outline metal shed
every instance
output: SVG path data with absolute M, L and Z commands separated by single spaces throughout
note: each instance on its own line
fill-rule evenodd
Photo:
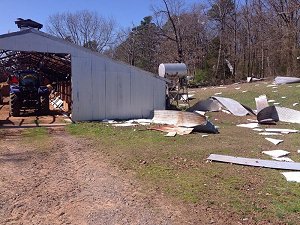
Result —
M 111 59 L 101 54 L 92 51 L 64 40 L 34 29 L 28 29 L 22 31 L 0 35 L 0 49 L 5 50 L 31 52 L 56 53 L 71 54 L 71 60 L 72 106 L 72 119 L 76 121 L 115 119 L 148 118 L 154 109 L 165 109 L 165 81 L 153 74 L 129 65 Z

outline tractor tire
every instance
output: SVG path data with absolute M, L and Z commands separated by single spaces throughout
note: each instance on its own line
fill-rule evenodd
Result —
M 10 93 L 10 102 L 9 100 L 10 108 L 10 115 L 16 117 L 20 115 L 21 104 L 18 97 L 15 93 Z
M 49 96 L 47 95 L 45 96 L 41 96 L 41 100 L 40 98 L 41 103 L 41 107 L 40 110 L 41 108 L 41 113 L 44 114 L 48 114 L 50 110 L 49 107 Z

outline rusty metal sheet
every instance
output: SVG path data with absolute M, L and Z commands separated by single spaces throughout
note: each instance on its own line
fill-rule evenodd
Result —
M 168 110 L 154 110 L 154 115 L 153 120 L 152 118 L 153 123 L 160 124 L 164 124 L 180 126 L 185 127 L 193 127 L 206 124 L 206 117 L 198 114 L 197 113 Z
M 224 155 L 212 154 L 206 159 L 213 161 L 223 162 L 227 163 L 231 163 L 241 165 L 257 167 L 271 168 L 276 169 L 291 170 L 295 170 L 300 171 L 300 163 L 293 162 L 289 162 L 270 160 L 264 160 L 252 158 L 246 158 L 230 156 Z

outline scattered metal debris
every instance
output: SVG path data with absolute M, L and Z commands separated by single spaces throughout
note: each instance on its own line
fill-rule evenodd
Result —
M 288 162 L 295 162 L 293 160 L 288 157 L 279 157 L 277 158 L 273 158 L 274 160 Z
M 263 153 L 272 157 L 272 158 L 276 158 L 288 155 L 290 152 L 283 150 L 272 150 L 268 151 L 262 151 L 262 153 Z
M 248 123 L 246 124 L 239 124 L 236 126 L 241 127 L 254 129 L 252 128 L 258 128 L 259 126 L 259 124 L 257 123 Z
M 208 112 L 220 111 L 222 107 L 222 105 L 216 100 L 211 98 L 207 98 L 209 99 L 199 101 L 194 105 L 188 109 L 186 110 L 190 112 L 198 110 L 199 111 L 210 111 Z
M 283 140 L 270 138 L 264 138 L 269 141 L 275 145 L 277 145 L 282 142 L 283 142 Z
M 249 112 L 249 111 L 244 108 L 240 103 L 234 100 L 229 98 L 213 96 L 212 98 L 216 100 L 223 106 L 234 115 L 239 116 L 244 116 L 250 113 Z
M 175 137 L 177 133 L 177 132 L 172 131 L 174 132 L 169 132 L 165 135 L 163 136 L 170 137 Z
M 300 183 L 300 172 L 282 172 L 281 174 L 285 176 L 283 177 L 285 177 L 287 181 L 292 182 L 296 182 Z
M 275 78 L 275 84 L 279 85 L 280 84 L 285 84 L 296 83 L 300 83 L 300 78 L 296 77 L 285 77 L 279 76 Z
M 283 134 L 294 133 L 298 133 L 299 131 L 300 130 L 290 129 L 274 128 L 266 128 L 265 131 L 268 132 L 283 133 Z
M 267 136 L 271 136 L 275 135 L 279 136 L 283 135 L 281 133 L 277 133 L 267 132 L 262 132 L 258 134 L 260 135 Z
M 291 170 L 295 170 L 300 171 L 300 163 L 292 162 L 286 162 L 271 160 L 264 160 L 252 158 L 246 158 L 230 156 L 224 155 L 212 154 L 206 159 L 213 161 L 223 162 L 227 163 L 231 163 L 241 165 L 257 167 L 271 168 L 276 169 Z

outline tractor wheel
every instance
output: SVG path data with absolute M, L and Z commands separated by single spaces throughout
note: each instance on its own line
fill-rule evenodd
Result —
M 14 93 L 10 93 L 10 115 L 16 117 L 20 115 L 20 112 L 21 104 L 19 100 L 17 95 Z
M 49 112 L 49 96 L 47 95 L 45 96 L 41 96 L 41 112 L 44 114 L 48 114 Z

